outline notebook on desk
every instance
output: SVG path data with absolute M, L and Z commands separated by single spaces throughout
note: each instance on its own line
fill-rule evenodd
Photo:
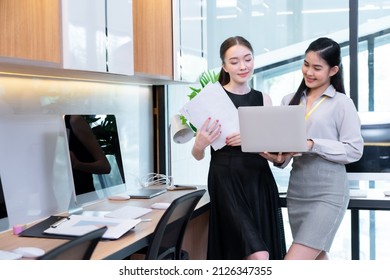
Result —
M 243 106 L 238 108 L 239 122 L 241 142 L 241 148 L 243 152 L 303 152 L 307 150 L 307 143 L 304 106 Z
M 142 188 L 131 190 L 127 193 L 130 197 L 131 198 L 136 198 L 149 199 L 156 196 L 160 195 L 166 192 L 167 191 L 166 188 L 149 188 L 143 187 L 145 188 Z

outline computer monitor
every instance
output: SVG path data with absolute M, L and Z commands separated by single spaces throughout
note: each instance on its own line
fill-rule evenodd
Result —
M 365 112 L 359 114 L 362 124 L 361 128 L 364 141 L 365 142 L 363 154 L 360 160 L 354 163 L 348 164 L 346 166 L 349 180 L 390 180 L 390 112 Z
M 7 213 L 10 227 L 17 224 L 26 224 L 48 216 L 67 211 L 72 198 L 73 189 L 67 144 L 67 137 L 62 115 L 41 114 L 41 115 L 14 114 L 10 115 L 2 115 L 0 119 L 0 129 L 2 133 L 0 140 L 0 169 L 3 194 L 7 205 Z
M 75 204 L 71 206 L 70 213 L 83 211 L 85 205 L 99 201 L 111 195 L 122 193 L 126 190 L 124 172 L 121 153 L 116 119 L 115 115 L 65 115 L 64 120 L 67 131 L 69 152 L 72 168 L 72 172 L 75 194 Z
M 0 232 L 3 231 L 7 230 L 9 227 L 8 214 L 7 212 L 5 199 L 2 185 L 1 180 L 1 176 L 0 179 Z

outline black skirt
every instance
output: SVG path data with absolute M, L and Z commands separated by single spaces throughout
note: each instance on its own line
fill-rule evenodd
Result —
M 208 181 L 208 186 L 210 197 L 210 215 L 208 249 L 208 259 L 221 260 L 240 260 L 257 251 L 268 251 L 271 260 L 282 260 L 286 251 L 282 214 L 279 203 L 279 198 L 277 186 L 267 160 L 257 154 L 243 153 L 239 147 L 225 147 L 218 151 L 212 151 Z

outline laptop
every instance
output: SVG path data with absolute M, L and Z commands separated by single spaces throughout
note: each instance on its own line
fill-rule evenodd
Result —
M 136 198 L 149 199 L 162 194 L 166 192 L 167 191 L 166 188 L 150 188 L 144 187 L 142 188 L 131 190 L 127 193 L 130 197 L 131 198 Z
M 304 106 L 294 105 L 296 106 L 243 106 L 238 108 L 239 122 L 241 141 L 241 147 L 243 152 L 302 152 L 307 151 L 305 117 L 305 110 Z

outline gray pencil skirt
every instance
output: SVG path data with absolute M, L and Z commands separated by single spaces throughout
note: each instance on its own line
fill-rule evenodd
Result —
M 289 219 L 294 243 L 301 244 L 318 250 L 329 251 L 337 231 L 345 214 L 349 200 L 349 192 L 345 167 L 344 165 L 328 161 L 314 154 L 303 154 L 302 156 L 294 158 L 291 172 L 287 195 L 287 203 Z

